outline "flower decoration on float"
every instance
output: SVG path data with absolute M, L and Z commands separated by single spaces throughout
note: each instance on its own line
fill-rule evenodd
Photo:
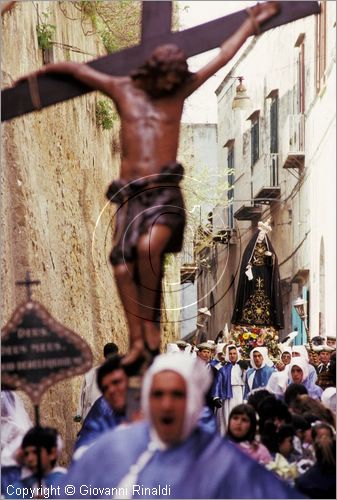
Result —
M 237 325 L 230 331 L 230 339 L 241 351 L 243 359 L 250 359 L 250 352 L 257 347 L 267 347 L 270 359 L 274 361 L 278 359 L 280 352 L 278 345 L 279 336 L 277 331 L 272 327 L 245 326 Z

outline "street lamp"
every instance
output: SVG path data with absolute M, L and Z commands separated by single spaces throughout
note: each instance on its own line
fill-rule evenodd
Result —
M 242 82 L 244 78 L 241 76 L 237 77 L 234 77 L 239 80 L 239 84 L 236 88 L 236 94 L 233 100 L 232 105 L 232 109 L 235 110 L 241 110 L 250 109 L 251 105 L 251 100 L 249 96 L 247 94 L 247 90 L 245 86 L 244 86 Z
M 310 350 L 316 362 L 317 362 L 317 353 L 314 351 L 310 335 L 309 329 L 307 325 L 307 315 L 306 308 L 307 302 L 304 298 L 299 297 L 293 302 L 293 306 L 298 314 L 304 325 Z
M 301 319 L 304 323 L 305 324 L 305 328 L 307 329 L 306 322 L 307 316 L 306 311 L 306 307 L 307 301 L 300 297 L 298 297 L 293 303 L 293 305 L 296 311 Z

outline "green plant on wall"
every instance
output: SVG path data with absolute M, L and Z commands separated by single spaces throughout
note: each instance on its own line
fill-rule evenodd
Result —
M 84 15 L 88 17 L 95 16 L 99 3 L 98 1 L 88 0 L 86 1 L 84 0 L 80 2 L 74 2 L 79 5 L 80 10 L 82 11 Z
M 107 99 L 99 99 L 96 103 L 96 116 L 97 124 L 103 128 L 103 130 L 108 130 L 113 128 L 113 125 L 117 117 L 116 113 L 113 108 L 111 102 Z
M 51 48 L 53 43 L 52 39 L 56 31 L 56 26 L 51 24 L 47 23 L 48 17 L 48 13 L 44 13 L 42 14 L 44 21 L 39 23 L 36 27 L 38 43 L 39 48 L 43 49 L 44 50 Z
M 170 253 L 165 253 L 163 259 L 163 265 L 165 270 L 170 267 L 174 264 L 174 254 Z
M 118 0 L 109 2 L 96 0 L 97 1 L 89 1 L 73 2 L 75 9 L 80 10 L 82 20 L 91 20 L 94 31 L 100 36 L 102 42 L 108 53 L 133 45 L 140 40 L 141 1 L 137 0 Z
M 99 8 L 99 2 L 97 1 L 90 0 L 88 1 L 74 2 L 74 6 L 81 11 L 82 15 L 82 19 L 90 19 L 92 23 L 94 30 L 97 30 L 98 26 L 97 27 L 98 22 L 97 11 Z
M 90 20 L 94 31 L 87 31 L 87 27 L 83 28 L 87 34 L 97 33 L 100 37 L 104 46 L 109 53 L 134 45 L 140 41 L 141 33 L 141 16 L 142 2 L 138 0 L 117 0 L 108 2 L 103 0 L 93 0 L 85 1 L 72 1 L 72 5 L 81 12 L 81 21 Z M 172 23 L 173 31 L 178 30 L 180 25 L 179 18 L 179 12 L 181 8 L 178 1 L 173 0 L 173 6 Z M 182 8 L 188 11 L 188 6 Z

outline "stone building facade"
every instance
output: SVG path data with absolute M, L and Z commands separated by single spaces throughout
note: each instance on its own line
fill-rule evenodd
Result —
M 279 260 L 285 320 L 284 334 L 297 328 L 300 332 L 295 342 L 303 343 L 305 339 L 302 324 L 291 304 L 297 297 L 304 297 L 308 303 L 309 326 L 312 335 L 323 334 L 335 335 L 336 327 L 333 308 L 336 292 L 335 273 L 336 269 L 335 252 L 336 154 L 335 150 L 336 106 L 335 82 L 336 76 L 336 5 L 332 2 L 321 2 L 321 15 L 308 17 L 271 30 L 252 40 L 240 58 L 230 70 L 216 91 L 218 102 L 218 174 L 227 178 L 229 188 L 224 191 L 223 201 L 213 209 L 213 234 L 223 231 L 228 241 L 206 251 L 211 267 L 199 281 L 199 296 L 209 295 L 208 307 L 215 307 L 214 322 L 209 333 L 212 339 L 231 320 L 241 256 L 259 221 L 271 217 L 273 230 L 270 237 Z M 249 108 L 244 110 L 232 110 L 239 75 L 244 77 L 243 83 L 251 100 Z

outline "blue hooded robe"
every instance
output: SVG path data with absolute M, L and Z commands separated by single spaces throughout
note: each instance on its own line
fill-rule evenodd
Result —
M 271 374 L 275 372 L 275 368 L 266 365 L 261 368 L 257 369 L 253 368 L 248 368 L 246 375 L 246 379 L 243 400 L 247 400 L 249 393 L 254 389 L 267 387 L 266 386 L 271 375 Z M 255 375 L 253 381 L 252 387 L 250 389 L 248 382 L 250 376 L 255 370 Z
M 151 441 L 149 425 L 146 421 L 125 426 L 121 426 L 105 434 L 76 462 L 72 465 L 60 486 L 60 494 L 53 498 L 122 498 L 121 492 L 118 492 L 120 481 L 130 472 L 130 467 L 134 465 L 137 470 L 135 482 L 127 493 L 129 498 L 146 498 L 197 499 L 252 498 L 256 499 L 271 498 L 301 498 L 300 494 L 279 479 L 272 473 L 246 455 L 227 440 L 198 428 L 193 431 L 188 438 L 174 446 L 161 448 L 148 446 Z M 147 449 L 153 450 L 151 457 L 142 467 L 135 466 L 138 459 Z M 72 484 L 71 492 L 65 488 Z
M 114 428 L 122 422 L 125 421 L 125 416 L 116 414 L 111 408 L 104 398 L 103 396 L 99 397 L 91 408 L 83 423 L 82 427 L 79 433 L 75 444 L 74 451 L 82 446 L 87 446 L 99 437 L 103 433 Z

